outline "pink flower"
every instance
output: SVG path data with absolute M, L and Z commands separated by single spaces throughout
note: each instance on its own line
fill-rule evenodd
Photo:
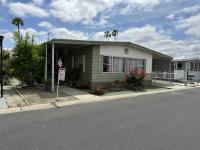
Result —
M 134 68 L 130 70 L 132 71 L 130 72 L 132 76 L 136 76 L 137 74 L 137 72 Z

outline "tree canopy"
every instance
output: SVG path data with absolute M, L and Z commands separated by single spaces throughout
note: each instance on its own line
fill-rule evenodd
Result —
M 17 26 L 18 30 L 18 35 L 20 40 L 20 35 L 21 37 L 20 32 L 20 25 L 23 26 L 24 24 L 24 22 L 22 18 L 16 17 L 17 18 L 13 18 L 11 23 L 16 26 Z
M 14 77 L 27 84 L 28 85 L 33 85 L 33 84 L 35 81 L 40 82 L 42 82 L 43 76 L 44 57 L 43 44 L 39 45 L 35 44 L 34 41 L 34 36 L 30 36 L 27 32 L 26 35 L 21 37 L 20 44 L 17 44 L 18 40 L 18 38 L 15 33 L 15 37 L 16 45 L 13 51 L 13 57 L 14 57 L 11 64 L 12 66 L 12 72 Z

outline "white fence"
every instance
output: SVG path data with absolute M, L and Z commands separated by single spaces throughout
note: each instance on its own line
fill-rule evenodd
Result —
M 160 80 L 172 82 L 174 81 L 174 73 L 162 72 L 153 72 L 152 75 L 152 80 Z

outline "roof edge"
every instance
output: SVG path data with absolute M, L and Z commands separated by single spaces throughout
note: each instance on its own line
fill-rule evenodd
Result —
M 57 44 L 55 43 L 62 44 L 86 44 L 93 45 L 108 44 L 118 44 L 132 46 L 136 47 L 148 52 L 152 53 L 156 55 L 158 55 L 169 58 L 169 59 L 173 59 L 173 57 L 162 53 L 148 48 L 134 43 L 126 41 L 105 41 L 89 40 L 84 40 L 68 39 L 51 39 L 50 42 L 51 43 Z

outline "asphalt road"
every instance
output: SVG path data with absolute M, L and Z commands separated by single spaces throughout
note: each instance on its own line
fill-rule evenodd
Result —
M 186 90 L 188 91 L 175 92 L 146 96 L 103 102 L 70 106 L 57 109 L 53 109 L 19 113 L 0 116 L 0 150 L 200 150 L 200 89 Z

